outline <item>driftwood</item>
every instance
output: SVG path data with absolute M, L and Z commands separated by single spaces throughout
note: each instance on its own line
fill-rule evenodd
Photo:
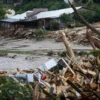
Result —
M 74 6 L 70 1 L 71 0 L 68 0 L 71 7 L 73 8 L 74 12 L 77 16 L 80 21 L 85 25 L 91 29 L 91 30 L 99 35 L 100 35 L 100 32 L 93 27 L 91 27 L 93 26 L 89 24 L 78 12 Z
M 87 34 L 87 38 L 89 41 L 94 50 L 96 50 L 96 46 L 99 50 L 100 48 L 100 40 L 99 39 L 94 37 L 93 34 L 93 32 L 89 29 L 87 27 L 86 36 Z
M 85 74 L 89 74 L 95 77 L 96 75 L 97 74 L 93 71 L 87 69 L 87 70 L 82 68 L 80 65 L 76 65 L 79 70 L 84 74 L 87 75 Z
M 71 46 L 67 38 L 66 37 L 65 33 L 63 32 L 61 32 L 62 38 L 63 41 L 67 50 L 69 56 L 74 62 L 75 60 L 75 56 Z

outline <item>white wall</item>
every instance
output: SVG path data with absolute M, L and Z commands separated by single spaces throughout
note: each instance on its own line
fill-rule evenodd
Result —
M 64 0 L 64 2 L 68 3 L 68 0 Z M 74 0 L 71 1 L 73 2 Z

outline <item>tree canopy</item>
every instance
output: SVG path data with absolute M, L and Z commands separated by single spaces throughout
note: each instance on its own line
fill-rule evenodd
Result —
M 0 2 L 0 19 L 3 19 L 5 17 L 6 11 L 4 10 L 2 2 Z

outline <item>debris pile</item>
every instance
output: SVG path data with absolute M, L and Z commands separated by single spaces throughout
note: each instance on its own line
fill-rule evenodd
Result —
M 36 98 L 33 100 L 40 100 L 38 97 L 38 92 L 40 95 L 39 86 L 45 96 L 45 98 L 47 97 L 51 100 L 55 100 L 52 97 L 60 98 L 56 100 L 60 100 L 95 100 L 99 100 L 100 98 L 100 73 L 97 67 L 99 65 L 100 65 L 100 57 L 86 56 L 82 58 L 81 59 L 78 63 L 74 62 L 73 62 L 69 59 L 61 59 L 57 62 L 53 59 L 52 59 L 44 64 L 40 69 L 38 67 L 36 71 L 32 70 L 22 70 L 16 69 L 19 71 L 16 73 L 11 73 L 9 74 L 5 72 L 0 72 L 0 75 L 1 77 L 5 75 L 9 76 L 9 78 L 14 78 L 12 79 L 19 81 L 17 82 L 23 86 L 24 86 L 24 84 L 28 82 L 29 85 L 35 84 L 35 86 L 33 90 L 33 92 L 36 92 Z M 60 99 L 63 97 L 65 99 Z M 20 82 L 24 82 L 25 83 L 20 83 Z M 38 89 L 38 90 L 35 89 L 38 87 Z M 3 84 L 1 87 L 2 88 Z M 37 83 L 38 85 L 37 87 Z M 42 96 L 41 98 L 43 98 Z M 36 99 L 37 98 L 39 99 Z
M 67 29 L 63 30 L 53 31 L 46 31 L 46 34 L 43 35 L 41 31 L 39 34 L 39 30 L 26 28 L 19 28 L 17 29 L 13 28 L 4 30 L 0 30 L 0 35 L 1 37 L 10 38 L 8 37 L 13 38 L 36 38 L 41 37 L 54 39 L 58 42 L 61 42 L 62 41 L 60 35 L 59 37 L 59 32 L 62 31 L 66 33 L 66 36 L 68 39 L 70 41 L 77 44 L 88 45 L 89 43 L 88 39 L 86 37 L 86 27 L 81 27 L 79 28 Z M 99 29 L 97 25 L 99 24 L 95 24 L 95 25 L 99 31 L 100 29 L 100 27 Z
M 19 38 L 25 38 L 34 37 L 34 34 L 33 34 L 35 31 L 35 29 L 21 28 L 16 28 L 18 29 L 14 28 L 10 28 L 12 29 L 0 30 L 0 36 L 4 37 L 8 38 L 6 37 Z
M 65 45 L 68 52 L 68 54 L 66 58 L 60 58 L 58 62 L 53 59 L 52 59 L 36 70 L 31 69 L 29 70 L 23 70 L 17 69 L 17 73 L 0 72 L 0 77 L 7 76 L 11 82 L 11 78 L 12 79 L 22 87 L 24 87 L 27 83 L 31 90 L 32 90 L 29 95 L 32 97 L 32 100 L 100 100 L 100 72 L 99 68 L 100 64 L 100 55 L 92 56 L 94 55 L 84 55 L 84 56 L 77 59 L 74 54 L 70 45 L 70 44 L 65 35 L 62 31 L 61 33 L 62 35 L 62 39 Z M 19 94 L 24 98 L 23 92 Z M 3 85 L 1 83 L 0 88 L 1 89 L 2 89 Z M 10 94 L 10 98 L 12 98 L 14 96 Z M 1 90 L 1 92 L 1 93 L 5 91 Z M 9 99 L 10 100 L 16 100 L 14 99 Z M 6 96 L 7 100 L 8 98 Z M 7 90 L 10 91 L 12 90 Z M 34 84 L 34 88 L 33 86 Z

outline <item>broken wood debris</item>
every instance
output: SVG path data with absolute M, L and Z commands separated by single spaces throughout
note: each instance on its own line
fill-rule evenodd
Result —
M 52 59 L 44 64 L 45 65 L 40 68 L 36 68 L 38 69 L 36 71 L 32 69 L 30 70 L 23 70 L 17 69 L 17 72 L 11 73 L 6 72 L 2 71 L 0 73 L 0 77 L 7 76 L 10 82 L 11 78 L 12 79 L 20 86 L 24 88 L 24 85 L 27 84 L 29 84 L 28 85 L 32 91 L 32 100 L 72 100 L 100 100 L 100 69 L 97 68 L 100 66 L 100 55 L 96 57 L 91 58 L 90 56 L 85 56 L 80 58 L 80 61 L 77 61 L 77 59 L 70 44 L 70 43 L 66 37 L 65 33 L 61 31 L 60 33 L 62 34 L 62 39 L 68 52 L 68 54 L 66 58 L 62 58 L 57 62 L 53 59 Z M 24 31 L 20 35 L 18 30 L 17 32 L 16 30 L 15 35 L 19 37 L 22 36 L 22 37 L 26 36 L 25 34 L 25 30 L 18 29 L 21 31 Z M 99 33 L 99 32 L 83 20 L 83 23 L 87 25 L 92 30 Z M 75 10 L 72 4 L 70 3 L 73 9 Z M 79 16 L 77 12 L 76 12 L 78 16 L 82 19 L 81 16 Z M 0 85 L 0 89 L 1 89 L 3 85 Z M 28 35 L 32 34 L 29 31 Z M 32 86 L 34 83 L 34 89 Z M 9 99 L 8 97 L 7 100 Z M 20 94 L 22 94 L 21 92 Z M 12 100 L 11 98 L 10 100 Z M 1 91 L 2 93 L 2 90 Z
M 21 85 L 23 87 L 24 87 L 23 83 L 20 82 L 20 79 L 27 83 L 36 83 L 36 86 L 33 92 L 33 99 L 35 100 L 39 100 L 40 97 L 39 87 L 41 87 L 40 89 L 43 89 L 41 90 L 47 97 L 54 99 L 50 96 L 55 96 L 60 98 L 61 95 L 62 97 L 62 92 L 65 99 L 66 98 L 70 98 L 71 93 L 75 98 L 78 98 L 74 100 L 91 100 L 95 98 L 95 100 L 99 100 L 100 98 L 99 93 L 100 95 L 100 90 L 98 86 L 99 84 L 100 83 L 96 82 L 96 78 L 98 74 L 97 75 L 96 71 L 93 71 L 95 73 L 90 73 L 91 71 L 89 70 L 91 70 L 89 67 L 85 68 L 85 67 L 83 68 L 81 64 L 79 67 L 79 64 L 73 65 L 70 66 L 70 65 L 66 60 L 62 58 L 63 63 L 67 66 L 61 66 L 63 67 L 61 71 L 59 73 L 59 68 L 62 67 L 58 65 L 54 66 L 48 70 L 44 70 L 38 69 L 38 71 L 34 71 L 34 73 L 32 69 L 32 72 L 27 70 L 28 71 L 20 70 L 16 70 L 18 71 L 16 75 L 15 73 L 11 75 L 9 75 L 10 79 L 11 78 Z M 8 76 L 8 74 L 9 73 L 2 72 L 0 74 L 1 78 L 3 76 Z M 67 68 L 66 73 L 65 71 L 63 75 L 63 70 L 65 69 Z M 84 72 L 85 71 L 83 70 L 88 71 L 88 69 L 90 72 L 87 73 Z M 76 69 L 82 72 L 82 73 L 79 72 L 75 70 Z M 83 78 L 83 82 L 81 81 Z M 77 67 L 74 66 L 78 65 L 77 66 Z M 55 68 L 56 66 L 56 70 Z M 50 65 L 49 66 L 50 68 Z M 54 71 L 55 70 L 57 71 Z M 22 73 L 24 74 L 21 74 Z M 28 81 L 25 81 L 26 80 Z
M 72 100 L 71 98 L 75 98 L 75 100 L 99 100 L 100 98 L 100 81 L 99 83 L 100 78 L 100 74 L 99 70 L 93 70 L 91 69 L 95 67 L 93 66 L 98 66 L 99 63 L 97 63 L 91 64 L 91 67 L 88 66 L 89 64 L 86 65 L 84 61 L 84 59 L 88 61 L 91 59 L 88 57 L 84 58 L 83 56 L 80 61 L 81 62 L 78 62 L 73 60 L 72 59 L 70 63 L 63 58 L 62 58 L 57 62 L 53 59 L 45 63 L 45 64 L 47 68 L 43 70 L 38 68 L 37 71 L 33 70 L 34 69 L 29 70 L 25 70 L 17 69 L 17 71 L 18 72 L 9 74 L 8 72 L 0 72 L 0 77 L 4 76 L 8 76 L 11 80 L 11 78 L 15 81 L 21 86 L 24 88 L 24 85 L 26 83 L 30 84 L 30 87 L 33 91 L 33 100 L 42 100 L 39 98 L 43 97 L 39 94 L 41 94 L 41 92 L 45 95 L 45 99 L 47 95 L 49 97 L 47 98 L 54 100 L 54 98 L 52 97 L 58 98 L 61 100 L 62 96 L 67 100 L 67 99 Z M 34 90 L 31 85 L 32 84 L 36 84 L 34 88 Z M 97 59 L 99 60 L 98 56 Z M 24 84 L 22 83 L 24 82 Z M 95 60 L 95 57 L 94 58 Z M 22 81 L 23 79 L 23 82 Z

